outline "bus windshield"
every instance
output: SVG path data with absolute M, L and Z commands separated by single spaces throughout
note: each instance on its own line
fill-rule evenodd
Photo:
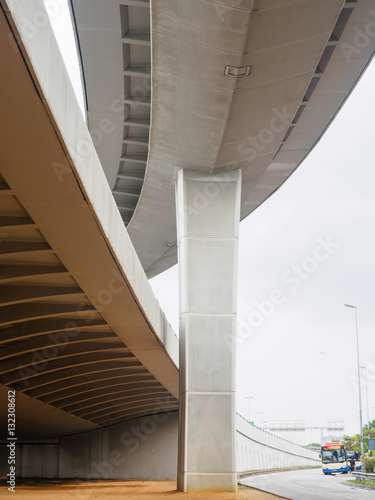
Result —
M 325 463 L 340 462 L 344 462 L 346 458 L 345 457 L 345 453 L 344 448 L 337 447 L 337 449 L 322 449 L 322 462 Z
M 358 460 L 358 453 L 354 451 L 350 450 L 346 450 L 347 458 L 350 459 L 353 457 L 356 459 L 354 460 Z

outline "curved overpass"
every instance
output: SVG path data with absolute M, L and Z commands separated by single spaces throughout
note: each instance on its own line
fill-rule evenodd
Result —
M 0 198 L 0 291 L 1 393 L 17 391 L 18 438 L 41 440 L 92 431 L 93 441 L 86 435 L 88 448 L 109 454 L 103 435 L 112 440 L 112 424 L 119 424 L 126 437 L 134 430 L 132 420 L 178 410 L 178 342 L 152 293 L 142 266 L 150 277 L 173 264 L 176 257 L 174 183 L 179 170 L 182 203 L 195 197 L 195 182 L 209 183 L 212 174 L 231 172 L 234 186 L 225 192 L 236 216 L 240 177 L 237 171 L 242 170 L 241 218 L 251 212 L 284 181 L 318 140 L 373 55 L 374 39 L 359 49 L 353 36 L 369 22 L 371 2 L 365 0 L 299 1 L 276 2 L 271 0 L 224 2 L 188 0 L 159 0 L 151 3 L 151 37 L 148 26 L 150 9 L 147 0 L 124 0 L 104 3 L 96 0 L 72 0 L 83 64 L 90 134 L 79 109 L 41 1 L 1 1 L 0 23 L 1 53 L 7 67 L 1 79 L 0 111 L 2 116 Z M 209 309 L 210 287 L 216 264 L 207 253 L 195 270 L 183 311 L 192 341 L 188 368 L 182 355 L 182 418 L 193 416 L 188 425 L 201 431 L 195 435 L 180 432 L 181 441 L 189 437 L 187 476 L 205 461 L 205 437 L 223 436 L 222 429 L 234 431 L 233 346 L 223 345 L 219 325 L 231 333 L 235 323 L 234 279 L 228 268 L 235 268 L 236 226 L 228 225 L 211 239 L 230 241 L 231 260 L 220 254 L 219 264 L 225 262 L 228 288 L 219 279 L 217 289 L 227 308 Z M 230 456 L 231 464 L 216 474 L 219 482 L 222 471 L 236 488 L 233 453 L 228 453 L 220 441 L 223 462 Z M 196 228 L 187 223 L 181 236 L 186 245 L 197 238 Z M 193 287 L 203 288 L 203 280 L 208 290 L 202 307 Z M 188 407 L 196 392 L 203 403 Z M 209 328 L 195 323 L 196 318 L 206 317 Z M 209 213 L 203 225 L 213 231 Z M 227 421 L 219 423 L 219 407 Z M 1 413 L 3 431 L 5 427 L 6 412 Z M 227 206 L 219 199 L 222 216 Z M 135 251 L 124 225 L 128 225 Z M 206 234 L 199 233 L 204 248 Z M 225 414 L 220 396 L 226 398 Z M 76 454 L 77 438 L 70 452 Z M 222 322 L 223 309 L 228 321 Z
M 104 4 L 99 0 L 71 0 L 82 59 L 90 130 L 97 130 L 103 118 L 109 118 L 116 130 L 96 147 L 107 178 L 139 257 L 148 276 L 153 277 L 176 263 L 176 225 L 174 185 L 179 168 L 209 174 L 242 169 L 241 219 L 246 217 L 283 183 L 315 145 L 345 100 L 371 58 L 375 47 L 374 38 L 364 33 L 371 19 L 372 2 L 367 0 L 241 1 L 181 0 L 120 0 Z M 362 30 L 365 41 L 356 40 Z
M 1 143 L 0 214 L 1 233 L 0 254 L 0 368 L 1 396 L 6 402 L 6 390 L 15 390 L 17 394 L 17 439 L 45 439 L 94 429 L 156 412 L 178 410 L 178 341 L 154 296 L 121 220 L 75 97 L 50 25 L 31 31 L 30 25 L 44 12 L 37 3 L 12 2 L 11 10 L 7 2 L 2 2 L 0 14 L 1 56 L 7 70 L 2 73 L 0 106 L 2 123 Z M 5 403 L 1 410 L 2 435 L 7 432 Z

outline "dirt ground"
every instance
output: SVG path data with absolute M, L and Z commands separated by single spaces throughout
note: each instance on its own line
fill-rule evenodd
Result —
M 5 500 L 57 500 L 118 500 L 126 498 L 128 500 L 187 500 L 191 499 L 197 500 L 274 500 L 279 497 L 252 489 L 244 487 L 239 488 L 238 493 L 201 493 L 189 494 L 176 491 L 176 481 L 99 481 L 95 482 L 77 481 L 64 482 L 60 481 L 46 480 L 42 482 L 30 481 L 25 486 L 16 486 L 15 491 L 16 495 L 7 489 L 3 482 L 0 488 L 0 499 Z

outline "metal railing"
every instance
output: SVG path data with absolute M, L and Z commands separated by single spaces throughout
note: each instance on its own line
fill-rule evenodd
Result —
M 366 484 L 366 480 L 368 480 L 369 478 L 371 486 L 374 486 L 375 474 L 375 473 L 371 473 L 359 472 L 354 471 L 353 473 L 354 477 L 355 475 L 356 481 L 360 481 L 362 484 Z

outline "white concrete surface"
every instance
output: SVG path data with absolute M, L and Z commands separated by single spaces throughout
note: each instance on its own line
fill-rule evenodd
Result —
M 177 449 L 178 417 L 177 413 L 171 414 L 157 414 L 126 423 L 110 427 L 78 437 L 64 438 L 61 444 L 59 478 L 65 478 L 76 477 L 89 480 L 102 478 L 107 479 L 174 479 L 176 475 Z
M 237 437 L 236 441 L 237 463 L 237 470 L 239 473 L 248 471 L 257 470 L 298 466 L 311 466 L 320 464 L 319 454 L 263 430 L 251 424 L 237 413 L 236 418 L 236 423 Z
M 237 486 L 235 462 L 235 352 L 237 256 L 239 223 L 241 171 L 212 176 L 207 176 L 181 169 L 178 174 L 176 201 L 178 236 L 180 289 L 180 430 L 178 476 L 178 488 L 185 492 L 204 491 L 236 491 Z

